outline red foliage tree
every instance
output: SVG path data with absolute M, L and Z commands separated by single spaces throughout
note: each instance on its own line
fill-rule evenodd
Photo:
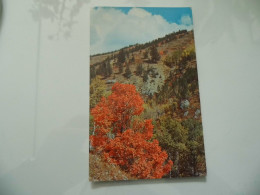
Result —
M 91 111 L 91 113 L 94 118 L 94 135 L 90 136 L 91 143 L 98 151 L 102 152 L 107 161 L 121 166 L 121 168 L 138 178 L 160 178 L 169 172 L 173 164 L 170 160 L 166 163 L 168 156 L 166 152 L 162 151 L 157 140 L 151 140 L 153 133 L 152 119 L 143 121 L 132 118 L 139 115 L 143 112 L 143 101 L 140 95 L 136 90 L 135 85 L 115 83 L 112 89 L 112 94 L 106 98 L 102 98 L 100 102 Z

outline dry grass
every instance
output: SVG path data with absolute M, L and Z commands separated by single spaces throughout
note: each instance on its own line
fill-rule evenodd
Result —
M 90 172 L 89 175 L 89 180 L 92 181 L 101 181 L 126 180 L 135 180 L 135 178 L 126 173 L 120 169 L 120 167 L 116 165 L 110 164 L 104 161 L 100 155 L 96 154 L 91 154 L 90 152 L 89 161 L 89 168 Z

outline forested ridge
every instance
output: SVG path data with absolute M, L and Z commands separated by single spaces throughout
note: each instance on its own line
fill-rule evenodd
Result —
M 148 179 L 194 176 L 202 176 L 206 174 L 206 166 L 202 126 L 196 57 L 193 31 L 182 30 L 162 37 L 148 43 L 132 45 L 116 51 L 91 56 L 90 61 L 90 155 L 90 180 L 96 181 L 111 180 Z M 111 165 L 116 171 L 111 171 Z

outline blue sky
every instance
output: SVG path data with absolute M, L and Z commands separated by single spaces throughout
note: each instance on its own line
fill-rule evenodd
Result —
M 188 30 L 192 30 L 193 28 L 192 13 L 191 8 L 163 8 L 141 7 L 96 7 L 91 10 L 90 21 L 90 48 L 91 54 L 103 53 L 119 49 L 126 46 L 138 43 L 144 43 L 166 35 L 170 33 L 185 29 Z

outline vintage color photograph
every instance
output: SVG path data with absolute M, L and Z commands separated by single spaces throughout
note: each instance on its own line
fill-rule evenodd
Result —
M 105 181 L 151 179 L 206 176 L 206 163 L 200 103 L 196 55 L 192 15 L 192 10 L 188 7 L 179 8 L 131 7 L 95 7 L 91 9 L 90 19 L 90 123 L 89 136 L 90 140 L 89 147 L 89 181 Z

